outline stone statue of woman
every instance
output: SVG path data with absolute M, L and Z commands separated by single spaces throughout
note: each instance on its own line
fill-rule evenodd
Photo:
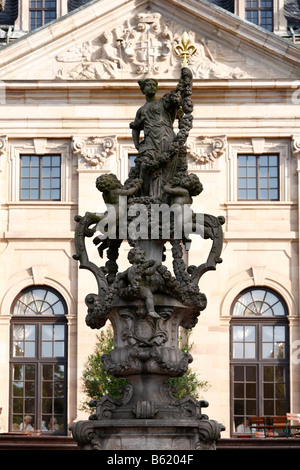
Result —
M 135 119 L 130 125 L 132 132 L 133 141 L 138 152 L 135 162 L 135 167 L 132 171 L 130 177 L 134 172 L 135 176 L 143 180 L 142 192 L 144 196 L 150 196 L 159 197 L 161 189 L 155 182 L 158 174 L 157 170 L 159 169 L 169 160 L 172 153 L 172 148 L 176 135 L 173 128 L 173 124 L 181 105 L 181 96 L 179 90 L 174 90 L 164 95 L 162 98 L 156 99 L 156 93 L 159 85 L 155 79 L 143 79 L 138 82 L 142 91 L 146 98 L 146 103 L 137 111 Z M 144 139 L 140 142 L 140 135 L 143 130 Z

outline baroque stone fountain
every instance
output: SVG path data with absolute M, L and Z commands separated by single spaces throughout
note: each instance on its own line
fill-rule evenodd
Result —
M 185 33 L 175 52 L 182 57 L 181 75 L 176 89 L 156 100 L 157 82 L 153 79 L 145 79 L 138 82 L 147 102 L 137 111 L 135 119 L 130 125 L 133 140 L 138 152 L 127 181 L 123 185 L 114 174 L 103 174 L 97 178 L 96 186 L 102 195 L 108 210 L 102 214 L 88 212 L 83 216 L 75 216 L 77 221 L 75 239 L 76 255 L 80 268 L 90 270 L 97 280 L 98 292 L 86 295 L 87 314 L 86 322 L 89 327 L 100 330 L 109 319 L 114 331 L 114 349 L 102 358 L 105 369 L 115 377 L 125 377 L 128 382 L 119 400 L 106 394 L 101 400 L 90 402 L 96 411 L 88 420 L 75 422 L 70 429 L 80 449 L 119 450 L 180 450 L 214 449 L 224 427 L 201 411 L 209 405 L 205 400 L 198 401 L 189 395 L 181 399 L 174 398 L 174 390 L 166 382 L 167 378 L 183 376 L 192 360 L 192 356 L 179 348 L 179 327 L 190 329 L 196 325 L 200 312 L 206 308 L 207 298 L 199 289 L 199 280 L 209 270 L 215 270 L 220 260 L 223 238 L 222 225 L 225 219 L 207 214 L 198 214 L 191 211 L 192 198 L 200 194 L 203 188 L 197 176 L 187 172 L 186 143 L 193 121 L 192 74 L 188 66 L 189 57 L 195 50 Z M 190 233 L 211 240 L 211 248 L 206 260 L 197 266 L 186 266 L 184 253 L 191 245 Z M 90 260 L 86 243 L 91 237 L 102 260 L 105 253 L 107 261 L 101 268 Z M 128 257 L 130 267 L 123 272 L 119 272 L 118 261 L 119 251 L 126 240 L 130 246 Z M 171 244 L 173 273 L 164 265 L 167 242 Z M 178 133 L 172 127 L 178 119 Z

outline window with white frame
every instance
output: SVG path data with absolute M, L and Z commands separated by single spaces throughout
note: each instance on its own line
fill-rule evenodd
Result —
M 240 204 L 256 204 L 260 205 L 265 204 L 290 203 L 293 192 L 291 182 L 293 179 L 293 163 L 291 143 L 289 139 L 268 139 L 255 137 L 247 139 L 228 139 L 228 153 L 226 157 L 227 163 L 227 203 Z
M 72 198 L 72 192 L 71 177 L 73 169 L 71 142 L 67 140 L 37 138 L 30 140 L 11 140 L 9 143 L 9 172 L 8 201 L 12 203 L 32 204 L 35 203 L 58 203 L 71 202 Z

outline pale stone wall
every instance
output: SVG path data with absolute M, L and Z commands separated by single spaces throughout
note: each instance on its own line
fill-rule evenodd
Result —
M 81 377 L 86 359 L 93 351 L 97 333 L 85 325 L 86 307 L 84 301 L 86 295 L 97 290 L 92 274 L 79 269 L 73 257 L 74 215 L 103 209 L 101 197 L 95 186 L 96 177 L 103 172 L 114 172 L 124 182 L 128 174 L 128 155 L 134 151 L 129 124 L 144 101 L 134 71 L 111 80 L 79 79 L 56 80 L 59 64 L 54 59 L 58 53 L 66 54 L 73 44 L 82 45 L 84 40 L 98 38 L 100 10 L 97 2 L 79 14 L 64 19 L 65 36 L 57 23 L 0 52 L 0 78 L 5 80 L 5 100 L 0 117 L 3 144 L 0 148 L 0 352 L 0 403 L 3 426 L 7 431 L 9 398 L 9 333 L 11 304 L 18 293 L 29 285 L 43 283 L 57 289 L 67 301 L 69 330 L 68 411 L 69 424 L 85 415 L 78 409 L 83 399 Z M 206 3 L 197 24 L 213 42 L 216 38 L 231 48 L 233 65 L 239 64 L 240 56 L 248 74 L 239 80 L 224 76 L 226 69 L 220 66 L 221 77 L 205 78 L 197 77 L 194 82 L 194 125 L 189 138 L 189 170 L 197 173 L 205 189 L 193 203 L 206 213 L 225 216 L 223 262 L 216 271 L 205 274 L 200 284 L 201 291 L 207 295 L 208 304 L 192 334 L 194 362 L 192 366 L 201 379 L 209 381 L 209 388 L 202 395 L 210 404 L 206 414 L 227 426 L 225 436 L 230 433 L 230 337 L 229 333 L 232 302 L 244 288 L 262 284 L 279 292 L 287 303 L 289 311 L 291 357 L 293 353 L 293 342 L 299 339 L 299 223 L 298 138 L 300 134 L 299 107 L 291 101 L 299 68 L 299 51 L 289 45 L 233 19 L 227 24 L 219 9 L 211 18 Z M 280 202 L 238 202 L 237 197 L 237 156 L 239 152 L 277 152 L 280 156 Z M 29 153 L 50 153 L 54 151 L 62 155 L 62 202 L 19 202 L 19 155 Z M 110 31 L 132 12 L 130 2 L 122 8 L 118 1 L 118 12 L 106 14 L 101 27 Z M 299 365 L 291 363 L 291 408 L 299 412 Z M 192 263 L 198 264 L 205 259 L 210 242 L 197 241 L 188 256 Z M 165 72 L 160 80 L 159 95 L 175 87 L 177 74 L 175 67 L 170 75 Z M 192 5 L 186 15 L 186 24 L 194 24 L 195 9 Z M 127 247 L 120 254 L 120 269 L 127 267 Z M 175 1 L 176 22 L 180 22 L 183 5 Z M 218 52 L 220 61 L 226 54 L 211 42 L 212 49 Z M 166 14 L 167 6 L 161 1 L 160 13 Z M 214 39 L 212 33 L 219 21 L 219 29 Z M 44 41 L 46 48 L 37 48 Z
M 82 397 L 80 380 L 85 361 L 93 349 L 97 332 L 85 326 L 86 307 L 83 300 L 87 294 L 96 290 L 91 273 L 78 270 L 77 264 L 73 259 L 74 214 L 101 210 L 101 197 L 95 187 L 95 178 L 103 171 L 113 171 L 124 181 L 128 173 L 128 153 L 133 150 L 128 126 L 143 98 L 135 84 L 131 84 L 132 95 L 130 100 L 119 95 L 117 104 L 115 90 L 110 93 L 94 107 L 92 100 L 82 98 L 84 106 L 77 104 L 75 99 L 65 103 L 62 98 L 68 85 L 53 88 L 46 101 L 41 84 L 37 84 L 35 90 L 39 92 L 38 106 L 31 106 L 31 89 L 26 91 L 25 107 L 17 109 L 7 105 L 1 131 L 7 136 L 7 149 L 2 156 L 1 191 L 1 279 L 1 360 L 5 380 L 1 381 L 0 394 L 4 423 L 7 418 L 9 343 L 8 338 L 10 306 L 19 291 L 29 285 L 43 282 L 59 290 L 67 301 L 69 314 L 69 417 L 70 421 L 83 415 L 78 410 Z M 281 106 L 260 102 L 252 109 L 239 104 L 238 92 L 230 104 L 202 105 L 208 85 L 195 81 L 195 124 L 190 136 L 190 171 L 197 172 L 205 190 L 194 202 L 207 213 L 226 216 L 223 263 L 217 267 L 217 271 L 205 274 L 199 285 L 208 298 L 208 307 L 201 315 L 192 335 L 194 361 L 192 366 L 210 386 L 203 396 L 211 404 L 207 411 L 211 419 L 217 419 L 226 425 L 228 432 L 230 423 L 229 328 L 232 302 L 237 294 L 246 287 L 263 284 L 277 290 L 287 302 L 291 319 L 291 339 L 298 339 L 298 195 L 297 156 L 292 144 L 291 134 L 297 134 L 296 125 L 291 129 L 288 125 L 297 118 L 298 108 L 285 103 Z M 65 155 L 65 179 L 66 185 L 63 202 L 34 203 L 18 201 L 17 155 L 38 149 L 48 152 L 59 148 Z M 238 202 L 236 195 L 236 155 L 242 148 L 252 152 L 255 146 L 280 152 L 282 163 L 281 202 Z M 103 139 L 111 135 L 114 143 L 102 166 L 93 167 L 85 158 L 87 150 L 99 149 L 103 144 L 89 139 L 90 135 L 96 135 Z M 189 254 L 189 260 L 204 261 L 210 242 L 198 241 Z M 298 408 L 299 375 L 294 365 L 291 376 L 291 394 L 293 407 Z M 211 149 L 217 135 L 225 146 L 214 161 L 204 163 L 203 158 Z M 60 105 L 48 106 L 57 92 L 60 96 Z M 220 82 L 215 88 L 215 99 L 225 91 Z M 84 138 L 85 144 L 79 152 L 76 137 Z M 121 265 L 126 266 L 126 249 L 121 256 Z M 286 106 L 290 112 L 278 119 Z M 249 92 L 256 96 L 255 83 Z M 276 94 L 271 81 L 270 86 L 275 100 Z M 12 129 L 9 122 L 18 122 Z M 13 99 L 8 92 L 7 100 Z

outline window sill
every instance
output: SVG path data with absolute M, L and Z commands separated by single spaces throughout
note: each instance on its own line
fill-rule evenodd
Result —
M 38 240 L 68 240 L 74 240 L 74 238 L 75 232 L 68 231 L 62 232 L 54 232 L 40 233 L 24 232 L 8 231 L 3 233 L 3 239 L 8 240 L 14 240 L 12 239 L 19 240 L 25 239 Z
M 239 208 L 244 207 L 251 208 L 253 207 L 257 209 L 258 208 L 273 207 L 277 209 L 280 208 L 292 207 L 293 206 L 297 207 L 297 203 L 290 201 L 270 201 L 251 200 L 247 201 L 232 201 L 224 202 L 223 205 L 226 208 Z
M 30 200 L 26 201 L 9 201 L 5 203 L 2 204 L 3 207 L 7 206 L 8 207 L 12 207 L 17 206 L 15 207 L 24 206 L 32 207 L 39 206 L 37 207 L 46 206 L 62 206 L 60 207 L 67 206 L 77 206 L 77 204 L 73 202 L 67 201 L 50 201 L 38 200 L 32 201 L 34 200 Z

